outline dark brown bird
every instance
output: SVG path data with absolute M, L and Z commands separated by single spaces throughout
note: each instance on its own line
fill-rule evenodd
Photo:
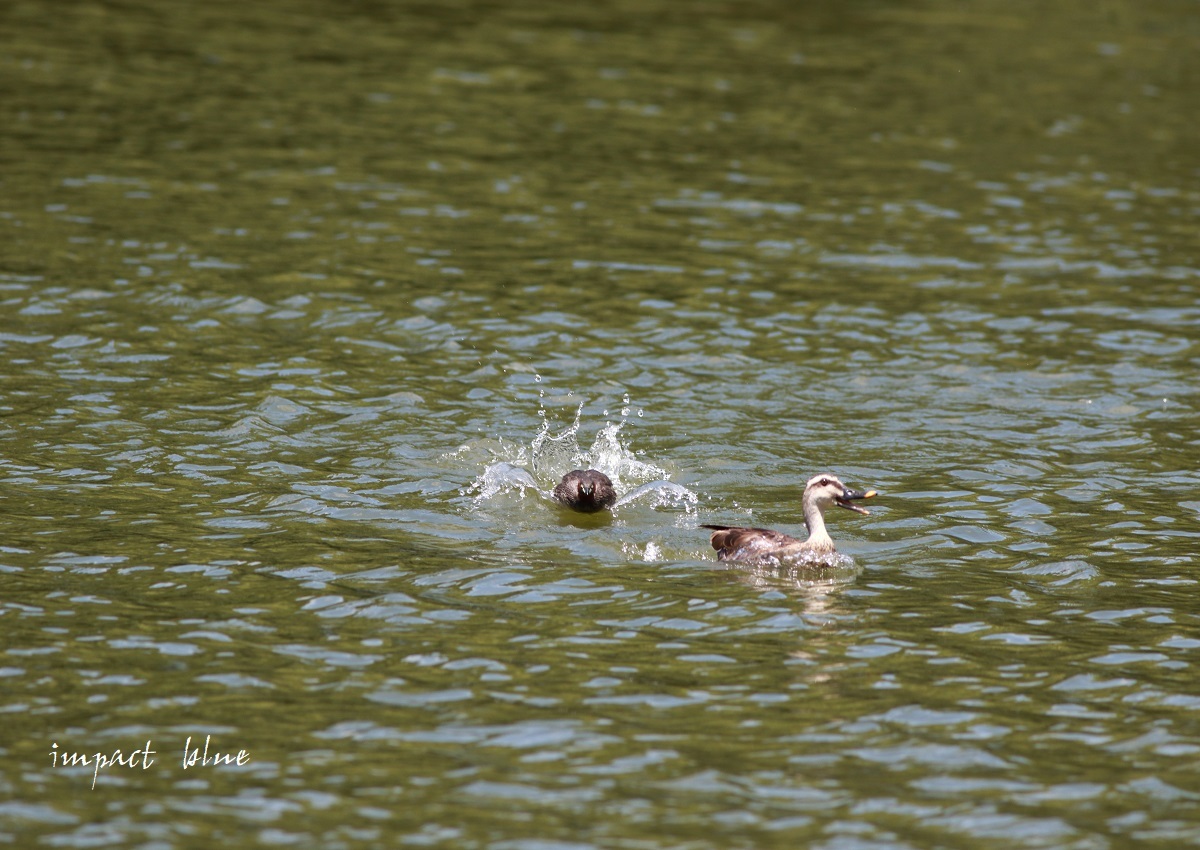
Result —
M 610 479 L 603 473 L 594 469 L 569 471 L 554 489 L 552 495 L 556 501 L 574 510 L 589 513 L 610 509 L 617 500 L 617 494 Z
M 824 510 L 832 504 L 865 515 L 869 512 L 851 501 L 875 497 L 876 491 L 851 491 L 834 475 L 817 475 L 808 481 L 803 494 L 802 503 L 809 538 L 802 541 L 777 531 L 767 529 L 705 524 L 701 526 L 713 530 L 710 540 L 721 561 L 740 561 L 752 563 L 772 563 L 786 557 L 807 553 L 826 555 L 835 552 L 835 546 L 825 527 Z

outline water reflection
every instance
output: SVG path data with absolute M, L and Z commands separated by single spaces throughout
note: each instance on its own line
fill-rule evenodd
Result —
M 791 601 L 799 603 L 797 614 L 813 625 L 828 625 L 838 621 L 838 615 L 849 610 L 839 602 L 838 593 L 853 584 L 862 571 L 852 559 L 841 555 L 840 563 L 835 566 L 824 563 L 814 566 L 743 564 L 720 565 L 713 569 L 717 574 L 761 592 L 785 593 Z

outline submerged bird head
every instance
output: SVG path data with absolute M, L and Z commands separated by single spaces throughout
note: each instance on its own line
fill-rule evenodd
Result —
M 849 490 L 836 476 L 829 474 L 822 474 L 813 477 L 807 482 L 803 496 L 803 501 L 807 515 L 810 506 L 817 509 L 822 515 L 827 507 L 834 505 L 866 515 L 870 512 L 852 502 L 856 500 L 871 498 L 876 495 L 876 490 L 860 491 Z

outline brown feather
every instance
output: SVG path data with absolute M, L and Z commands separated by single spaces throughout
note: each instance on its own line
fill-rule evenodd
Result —
M 554 489 L 552 494 L 554 499 L 567 507 L 580 512 L 592 513 L 611 508 L 617 500 L 617 494 L 609 477 L 598 470 L 574 470 L 566 474 Z
M 702 524 L 702 527 L 713 530 L 710 540 L 712 546 L 717 552 L 719 560 L 745 560 L 768 555 L 784 547 L 801 543 L 798 539 L 771 529 Z

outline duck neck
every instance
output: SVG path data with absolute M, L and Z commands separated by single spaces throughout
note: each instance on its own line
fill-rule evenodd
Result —
M 820 506 L 805 498 L 804 503 L 804 515 L 806 526 L 808 530 L 808 537 L 805 542 L 806 548 L 824 550 L 834 550 L 834 544 L 826 529 L 823 512 Z

